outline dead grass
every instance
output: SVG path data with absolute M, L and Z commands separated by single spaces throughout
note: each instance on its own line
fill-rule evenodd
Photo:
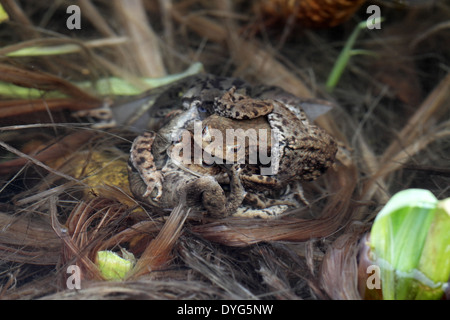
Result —
M 365 5 L 349 21 L 333 29 L 306 29 L 290 17 L 281 20 L 263 16 L 261 8 L 249 7 L 245 1 L 89 1 L 79 1 L 83 18 L 81 30 L 67 30 L 65 9 L 70 3 L 3 0 L 3 4 L 11 16 L 11 21 L 0 25 L 0 36 L 4 45 L 0 50 L 0 81 L 43 90 L 46 94 L 28 99 L 3 96 L 0 102 L 0 284 L 0 298 L 7 299 L 308 299 L 359 299 L 358 268 L 360 244 L 378 211 L 395 192 L 408 188 L 428 188 L 440 199 L 449 197 L 450 117 L 450 49 L 442 44 L 449 35 L 450 7 L 441 1 L 427 6 L 381 7 L 386 19 L 381 30 L 363 31 L 356 47 L 372 51 L 376 56 L 354 56 L 333 93 L 323 90 L 326 79 L 343 45 L 357 22 L 366 18 Z M 128 194 L 125 171 L 116 171 L 113 186 L 95 180 L 96 173 L 109 170 L 105 164 L 95 165 L 98 154 L 106 155 L 107 163 L 119 163 L 124 169 L 130 144 L 136 134 L 121 127 L 102 129 L 88 127 L 72 116 L 72 111 L 98 107 L 103 99 L 94 89 L 81 90 L 71 82 L 86 80 L 94 82 L 106 76 L 116 76 L 127 80 L 139 88 L 146 88 L 140 77 L 159 77 L 183 71 L 196 60 L 202 62 L 206 71 L 215 74 L 241 77 L 251 82 L 279 86 L 301 97 L 318 97 L 332 101 L 337 107 L 316 122 L 335 136 L 341 145 L 336 165 L 317 181 L 303 186 L 312 207 L 295 210 L 284 218 L 266 221 L 231 218 L 220 220 L 186 218 L 190 210 L 182 205 L 168 213 L 145 208 Z M 103 249 L 117 250 L 122 247 L 134 253 L 139 260 L 129 278 L 122 282 L 104 282 L 94 263 L 96 252 Z M 8 53 L 24 46 L 77 43 L 81 50 L 67 55 L 27 57 L 7 57 Z M 66 267 L 77 264 L 83 272 L 82 289 L 76 292 L 65 289 Z M 67 94 L 63 97 L 51 97 L 54 89 Z

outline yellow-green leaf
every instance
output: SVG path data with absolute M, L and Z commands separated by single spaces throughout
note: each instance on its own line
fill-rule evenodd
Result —
M 4 9 L 2 5 L 0 3 L 0 23 L 9 19 L 9 17 L 7 13 Z
M 96 263 L 103 277 L 107 280 L 123 280 L 128 272 L 133 267 L 134 263 L 131 259 L 127 259 L 120 257 L 117 253 L 110 251 L 106 250 L 97 252 L 97 259 Z
M 377 216 L 372 227 L 370 240 L 371 250 L 374 254 L 376 263 L 380 266 L 383 297 L 385 299 L 438 299 L 442 296 L 444 284 L 448 281 L 450 273 L 450 220 L 449 215 L 445 208 L 449 206 L 446 200 L 439 202 L 435 196 L 428 190 L 416 189 L 408 189 L 395 194 Z

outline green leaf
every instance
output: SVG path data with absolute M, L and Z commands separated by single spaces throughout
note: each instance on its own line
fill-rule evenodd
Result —
M 2 5 L 0 3 L 0 23 L 9 19 L 9 17 L 7 13 L 4 9 Z
M 400 192 L 393 196 L 383 209 L 379 213 L 372 226 L 370 242 L 372 253 L 376 254 L 374 260 L 380 266 L 383 297 L 385 299 L 435 299 L 441 297 L 444 283 L 448 281 L 450 273 L 450 220 L 449 215 L 444 208 L 450 206 L 446 200 L 439 202 L 430 191 L 419 189 L 408 189 Z
M 438 202 L 433 221 L 430 227 L 418 268 L 435 286 L 436 288 L 420 290 L 416 299 L 439 299 L 442 294 L 442 288 L 446 282 L 448 282 L 450 274 L 450 198 Z
M 326 83 L 326 87 L 327 91 L 332 92 L 336 86 L 339 80 L 347 66 L 351 56 L 359 54 L 363 54 L 376 55 L 376 54 L 366 50 L 352 49 L 361 31 L 367 28 L 367 22 L 362 20 L 355 28 L 350 36 L 346 42 L 337 59 L 330 73 Z M 370 23 L 375 24 L 382 22 L 385 18 L 376 18 Z
M 143 89 L 134 86 L 134 85 L 123 79 L 115 77 L 109 77 L 97 80 L 94 84 L 94 88 L 92 81 L 86 81 L 75 83 L 74 84 L 84 90 L 89 90 L 94 89 L 97 95 L 106 96 L 114 95 L 125 96 L 137 95 L 143 93 Z M 0 81 L 0 95 L 10 98 L 24 98 L 29 99 L 36 98 L 40 98 L 45 94 L 46 97 L 61 97 L 66 96 L 58 92 L 45 92 L 45 91 L 22 87 L 9 83 Z M 169 75 L 159 78 L 143 78 L 139 79 L 146 85 L 146 90 L 157 88 L 157 87 L 169 84 L 185 77 L 199 73 L 203 71 L 203 66 L 200 62 L 195 62 L 187 69 L 180 73 Z M 32 51 L 35 49 L 31 48 L 29 49 Z
M 123 280 L 128 272 L 133 267 L 134 263 L 131 258 L 126 259 L 121 257 L 114 252 L 106 250 L 107 251 L 97 251 L 97 259 L 96 263 L 103 277 L 107 280 Z

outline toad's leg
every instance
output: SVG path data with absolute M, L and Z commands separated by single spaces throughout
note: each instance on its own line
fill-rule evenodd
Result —
M 310 206 L 310 204 L 306 198 L 304 194 L 303 188 L 300 182 L 301 181 L 296 181 L 292 183 L 291 186 L 293 189 L 293 194 L 294 198 L 297 202 L 305 204 L 306 206 Z
M 163 176 L 159 170 L 156 167 L 151 149 L 157 133 L 151 132 L 145 132 L 145 133 L 137 137 L 133 142 L 130 152 L 130 156 L 128 166 L 129 171 L 135 168 L 147 187 L 143 195 L 144 198 L 149 196 L 156 187 L 157 193 L 153 200 L 158 201 L 162 195 L 162 190 Z
M 208 213 L 209 214 L 214 217 L 222 217 L 226 216 L 226 204 L 227 200 L 224 192 L 222 188 L 219 184 L 214 178 L 210 176 L 206 176 L 192 181 L 188 183 L 182 188 L 182 192 L 186 194 L 186 199 L 187 205 L 191 207 L 201 203 Z
M 250 183 L 260 185 L 264 185 L 268 187 L 272 187 L 274 188 L 281 184 L 281 181 L 273 176 L 262 175 L 256 174 L 242 174 L 240 178 L 244 181 L 244 185 L 246 183 Z
M 255 208 L 262 209 L 263 209 L 274 206 L 287 205 L 287 206 L 296 207 L 297 203 L 293 201 L 289 200 L 273 199 L 262 197 L 256 194 L 249 194 L 251 193 L 247 194 L 245 198 L 245 202 Z
M 232 166 L 231 170 L 230 185 L 231 191 L 228 199 L 227 206 L 227 215 L 231 215 L 235 213 L 237 209 L 242 203 L 245 197 L 246 197 L 246 193 L 241 181 L 242 172 L 240 171 L 242 170 L 239 164 L 237 164 Z
M 221 218 L 228 216 L 236 212 L 237 208 L 241 205 L 246 194 L 244 189 L 240 180 L 240 170 L 237 166 L 233 166 L 231 173 L 230 185 L 231 189 L 230 196 L 226 197 L 225 193 L 217 180 L 210 176 L 200 178 L 190 182 L 183 188 L 186 195 L 186 200 L 188 205 L 193 205 L 200 202 L 210 215 L 214 217 Z

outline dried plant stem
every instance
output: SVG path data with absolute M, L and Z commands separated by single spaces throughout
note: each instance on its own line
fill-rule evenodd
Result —
M 76 179 L 53 169 L 43 163 L 43 162 L 60 157 L 69 152 L 73 152 L 75 148 L 80 147 L 93 137 L 93 132 L 83 130 L 67 136 L 65 137 L 57 143 L 51 145 L 46 149 L 35 155 L 28 155 L 14 148 L 0 140 L 0 145 L 9 151 L 19 156 L 20 158 L 8 161 L 0 164 L 0 174 L 6 174 L 25 165 L 29 161 L 50 171 L 60 176 L 69 178 L 70 181 L 75 181 L 78 183 L 83 183 Z
M 157 270 L 164 266 L 169 262 L 172 249 L 176 241 L 180 235 L 185 221 L 190 211 L 182 200 L 179 205 L 173 209 L 168 219 L 156 237 L 147 247 L 131 272 L 128 279 L 136 279 L 141 276 L 155 270 Z
M 357 261 L 358 245 L 358 241 L 365 230 L 361 225 L 355 225 L 355 230 L 350 230 L 336 239 L 326 253 L 323 260 L 320 271 L 320 278 L 321 286 L 327 293 L 331 299 L 338 300 L 360 300 L 361 298 L 358 292 L 358 265 Z
M 170 13 L 173 7 L 172 0 L 158 0 L 161 9 L 162 21 L 164 28 L 164 41 L 166 46 L 171 50 L 175 49 L 175 44 L 174 29 L 173 22 L 171 18 Z M 175 61 L 169 56 L 164 60 L 166 60 L 169 70 L 175 70 Z
M 33 163 L 38 166 L 43 168 L 52 173 L 56 175 L 69 180 L 70 181 L 75 181 L 75 182 L 83 184 L 82 182 L 75 178 L 52 168 L 48 166 L 34 157 L 28 155 L 18 150 L 2 141 L 0 141 L 0 146 L 7 150 L 8 151 L 17 155 Z
M 412 143 L 420 136 L 429 131 L 436 124 L 432 118 L 439 119 L 441 115 L 448 115 L 449 109 L 445 102 L 450 98 L 450 73 L 448 73 L 446 77 L 442 79 L 438 86 L 431 92 L 415 113 L 409 120 L 397 137 L 386 150 L 380 160 L 380 163 L 385 163 L 401 150 L 403 147 Z
M 232 218 L 225 220 L 196 226 L 192 229 L 205 238 L 213 241 L 222 243 L 228 246 L 245 246 L 266 241 L 306 241 L 312 238 L 316 238 L 327 237 L 334 233 L 346 223 L 350 217 L 352 210 L 349 209 L 350 204 L 349 202 L 357 181 L 355 168 L 347 167 L 341 167 L 331 178 L 333 185 L 332 190 L 335 190 L 329 201 L 323 211 L 323 216 L 316 219 L 310 219 L 288 218 L 273 220 L 236 219 Z
M 418 35 L 410 44 L 410 48 L 414 48 L 421 42 L 427 38 L 431 37 L 433 34 L 450 28 L 450 19 L 446 21 L 442 22 L 435 25 L 431 28 Z
M 0 260 L 12 261 L 42 265 L 50 265 L 55 264 L 58 260 L 60 252 L 61 241 L 55 237 L 49 225 L 39 218 L 21 215 L 17 216 L 5 213 L 0 213 Z
M 305 98 L 309 98 L 314 97 L 312 93 L 303 82 L 296 77 L 291 71 L 274 58 L 274 54 L 263 48 L 258 42 L 240 38 L 236 29 L 232 23 L 227 23 L 227 27 L 212 20 L 199 16 L 186 15 L 178 11 L 174 8 L 172 11 L 173 18 L 180 23 L 187 25 L 190 29 L 209 40 L 228 46 L 231 54 L 234 58 L 233 60 L 237 65 L 238 69 L 249 69 L 264 83 L 268 85 L 273 85 L 275 84 L 296 95 Z
M 9 83 L 13 83 L 23 87 L 39 89 L 48 91 L 51 90 L 55 90 L 76 98 L 81 101 L 92 102 L 98 102 L 99 99 L 82 90 L 75 85 L 57 76 L 48 73 L 37 71 L 32 71 L 6 64 L 0 64 L 0 80 Z
M 151 26 L 145 14 L 145 10 L 141 0 L 131 0 L 127 1 L 115 1 L 114 4 L 116 14 L 121 22 L 131 40 L 129 52 L 134 52 L 134 56 L 133 58 L 137 64 L 136 72 L 147 77 L 161 77 L 166 75 L 166 71 L 164 67 L 162 56 L 157 36 L 151 28 Z
M 78 265 L 82 266 L 83 271 L 87 273 L 83 276 L 88 279 L 92 279 L 101 280 L 102 278 L 94 262 L 89 259 L 87 250 L 82 250 L 80 244 L 80 238 L 76 235 L 70 235 L 67 228 L 59 223 L 57 216 L 57 206 L 56 208 L 57 199 L 54 195 L 49 198 L 50 212 L 53 229 L 58 236 L 64 243 L 63 250 L 65 254 L 65 262 L 74 262 Z
M 98 108 L 101 102 L 96 101 L 90 102 L 78 100 L 80 99 L 56 98 L 49 98 L 50 99 L 18 100 L 14 100 L 0 101 L 0 118 L 5 118 L 18 116 L 22 116 L 26 114 L 32 114 L 36 112 L 66 110 L 84 110 Z
M 30 37 L 30 32 L 32 37 L 37 37 L 37 32 L 33 30 L 33 26 L 31 22 L 20 6 L 19 6 L 15 0 L 2 0 L 1 3 L 3 7 L 8 14 L 11 19 L 16 22 L 22 26 L 28 26 L 26 35 L 22 28 L 18 28 L 19 32 L 23 34 L 23 38 L 25 39 Z
M 79 0 L 79 4 L 84 17 L 88 19 L 98 31 L 107 36 L 112 37 L 116 36 L 115 32 L 110 27 L 106 21 L 103 17 L 98 11 L 96 7 L 94 6 L 90 0 Z
M 428 96 L 408 122 L 385 151 L 378 162 L 381 165 L 373 168 L 372 177 L 364 186 L 361 199 L 366 200 L 371 199 L 374 194 L 378 190 L 380 185 L 383 186 L 385 177 L 389 174 L 403 166 L 407 159 L 408 159 L 434 141 L 449 135 L 448 122 L 443 122 L 443 130 L 436 132 L 436 126 L 435 121 L 443 115 L 448 115 L 448 102 L 450 95 L 450 72 Z

